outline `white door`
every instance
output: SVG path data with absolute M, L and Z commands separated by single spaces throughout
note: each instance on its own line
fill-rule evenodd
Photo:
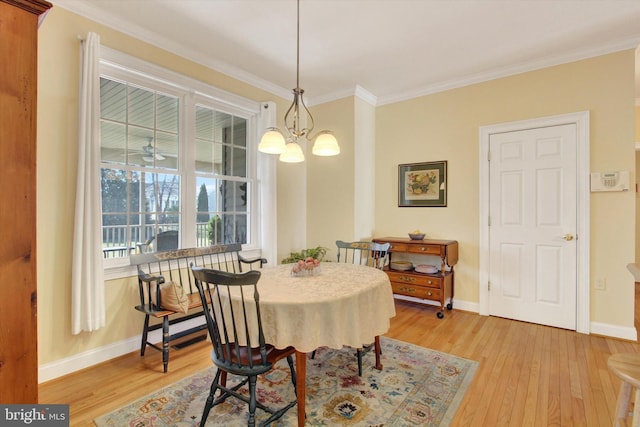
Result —
M 573 124 L 553 126 L 490 135 L 489 193 L 489 314 L 502 317 L 576 330 L 577 273 L 576 240 L 577 212 L 577 184 L 576 179 L 577 157 L 577 126 Z

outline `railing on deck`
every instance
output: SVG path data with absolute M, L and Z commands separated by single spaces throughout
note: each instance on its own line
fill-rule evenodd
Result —
M 127 240 L 127 226 L 103 226 L 102 230 L 103 240 L 103 250 L 104 258 L 115 258 L 127 256 L 131 253 L 136 252 L 140 243 L 144 243 L 150 237 L 155 235 L 155 225 L 144 226 L 145 230 L 144 234 L 142 232 L 142 226 L 128 226 L 131 230 L 131 241 Z M 197 238 L 197 247 L 207 246 L 209 243 L 207 227 L 208 223 L 196 223 Z M 159 227 L 159 231 L 179 230 L 179 224 L 163 224 Z M 143 234 L 146 238 L 142 238 Z

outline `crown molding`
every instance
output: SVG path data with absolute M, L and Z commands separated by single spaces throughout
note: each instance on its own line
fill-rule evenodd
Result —
M 636 49 L 640 43 L 640 37 L 636 36 L 596 46 L 590 46 L 561 55 L 550 56 L 537 60 L 524 62 L 516 65 L 465 76 L 461 78 L 441 82 L 401 93 L 377 96 L 357 85 L 353 88 L 348 88 L 317 96 L 308 100 L 310 105 L 317 105 L 350 96 L 357 96 L 375 106 L 385 105 L 488 81 L 598 56 L 628 49 Z M 240 81 L 284 99 L 291 99 L 291 90 L 280 86 L 224 62 L 210 58 L 161 35 L 144 30 L 128 21 L 99 9 L 94 4 L 81 0 L 53 0 L 54 4 L 86 18 L 102 24 L 125 34 L 226 75 Z
M 101 10 L 89 2 L 74 0 L 54 0 L 55 5 L 86 18 L 106 26 L 139 40 L 194 62 L 260 89 L 264 90 L 276 96 L 287 99 L 291 98 L 291 90 L 272 83 L 268 81 L 222 61 L 216 60 L 201 54 L 187 46 L 180 45 L 171 39 L 150 31 L 145 30 L 127 20 Z
M 462 78 L 445 81 L 419 89 L 391 95 L 378 97 L 378 105 L 382 105 L 394 103 L 449 90 L 519 74 L 578 61 L 630 49 L 636 49 L 640 43 L 640 37 L 634 37 L 621 39 L 614 42 L 572 51 L 566 54 L 550 56 L 537 60 L 524 62 L 516 65 L 501 68 L 482 73 L 468 75 Z
M 355 96 L 359 98 L 373 106 L 377 106 L 378 100 L 376 96 L 375 95 L 364 88 L 362 86 L 356 85 L 355 90 Z
M 377 106 L 377 97 L 363 87 L 356 85 L 355 87 L 333 92 L 328 94 L 314 97 L 309 99 L 308 104 L 310 106 L 318 105 L 344 98 L 354 96 L 368 103 L 373 106 Z

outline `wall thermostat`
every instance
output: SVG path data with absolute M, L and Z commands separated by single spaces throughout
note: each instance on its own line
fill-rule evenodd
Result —
M 594 172 L 590 174 L 590 186 L 592 192 L 617 191 L 629 191 L 629 171 L 616 171 L 614 172 Z

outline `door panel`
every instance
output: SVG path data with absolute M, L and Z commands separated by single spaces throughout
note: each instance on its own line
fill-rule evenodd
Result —
M 489 234 L 490 279 L 489 312 L 493 315 L 571 329 L 576 329 L 577 251 L 575 240 L 564 239 L 565 235 L 576 236 L 577 200 L 576 196 L 577 130 L 574 123 L 491 135 L 489 145 L 490 153 L 489 176 L 490 221 Z

